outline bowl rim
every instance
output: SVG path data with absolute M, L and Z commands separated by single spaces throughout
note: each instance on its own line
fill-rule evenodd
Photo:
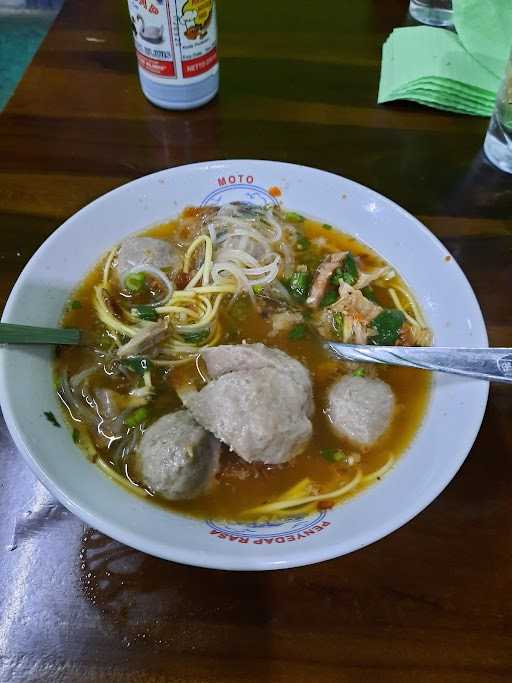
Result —
M 210 552 L 205 556 L 169 542 L 147 542 L 139 534 L 96 513 L 93 506 L 88 506 L 68 494 L 64 488 L 50 477 L 31 452 L 23 433 L 23 428 L 12 409 L 5 370 L 9 355 L 0 347 L 0 404 L 8 430 L 18 450 L 34 474 L 63 505 L 86 523 L 103 533 L 138 550 L 167 560 L 198 567 L 242 571 L 255 571 L 281 569 L 303 566 L 336 558 L 372 544 L 402 527 L 433 502 L 453 479 L 468 455 L 480 429 L 485 413 L 489 390 L 489 382 L 476 380 L 480 386 L 478 419 L 474 420 L 470 430 L 465 426 L 465 438 L 459 446 L 459 452 L 450 456 L 450 467 L 445 470 L 443 480 L 412 504 L 373 526 L 371 530 L 360 535 L 350 550 L 340 549 L 340 543 L 332 543 L 315 548 L 304 548 L 302 559 L 296 558 L 273 559 L 263 556 L 257 558 L 231 555 L 227 556 L 224 552 Z M 33 268 L 40 252 L 52 245 L 67 228 L 69 222 L 78 218 L 89 210 L 92 205 L 98 206 L 124 190 L 128 185 L 135 189 L 136 185 L 178 169 L 198 170 L 217 165 L 221 166 L 233 164 L 276 165 L 338 178 L 350 186 L 369 193 L 393 210 L 400 213 L 415 225 L 436 247 L 446 251 L 441 241 L 413 215 L 392 200 L 367 186 L 335 173 L 314 167 L 272 160 L 236 158 L 182 164 L 150 173 L 123 184 L 96 198 L 71 215 L 41 244 L 21 271 L 10 293 L 1 318 L 2 322 L 9 322 L 13 315 L 17 296 L 24 283 L 24 279 Z M 477 330 L 482 346 L 488 346 L 488 338 L 484 320 L 477 298 L 469 281 L 457 262 L 453 258 L 453 265 L 467 288 L 467 294 L 473 306 Z

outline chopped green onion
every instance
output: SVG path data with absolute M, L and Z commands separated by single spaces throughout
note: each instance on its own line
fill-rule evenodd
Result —
M 363 368 L 359 368 L 353 372 L 352 375 L 355 377 L 365 377 L 366 373 L 365 369 Z
M 72 300 L 70 305 L 72 309 L 77 310 L 75 309 L 79 309 L 83 306 L 82 305 L 80 301 L 75 299 L 76 300 Z
M 322 307 L 326 307 L 331 305 L 337 301 L 338 297 L 338 296 L 337 292 L 333 291 L 328 291 L 323 297 L 320 302 L 320 306 Z
M 264 291 L 265 287 L 264 285 L 254 285 L 253 288 L 252 287 L 254 293 L 258 295 L 260 294 Z
M 148 359 L 143 357 L 133 357 L 121 360 L 122 365 L 127 367 L 131 370 L 137 374 L 142 376 L 144 373 L 150 369 L 150 363 Z
M 44 411 L 44 414 L 47 420 L 53 425 L 60 428 L 61 426 L 60 424 L 55 417 L 55 415 L 50 411 Z
M 304 221 L 304 217 L 300 214 L 295 212 L 287 212 L 285 215 L 285 220 L 289 222 L 302 222 Z
M 335 312 L 332 317 L 332 325 L 337 336 L 339 337 L 343 337 L 344 319 L 342 312 Z
M 124 418 L 124 424 L 129 427 L 133 428 L 136 427 L 145 421 L 149 416 L 149 409 L 144 406 L 138 408 Z
M 194 333 L 183 333 L 182 336 L 185 342 L 193 344 L 198 344 L 203 341 L 204 341 L 209 337 L 210 333 L 210 328 Z
M 347 284 L 351 285 L 355 284 L 359 276 L 357 266 L 353 257 L 351 253 L 349 252 L 346 257 L 343 266 L 343 279 Z
M 343 461 L 347 462 L 347 455 L 342 451 L 338 449 L 332 448 L 327 448 L 320 451 L 321 456 L 329 462 L 334 463 L 342 462 Z
M 368 286 L 363 288 L 362 287 L 361 291 L 364 297 L 374 303 L 378 303 L 376 297 L 375 293 L 372 287 Z
M 156 311 L 153 307 L 149 305 L 144 305 L 142 304 L 134 307 L 134 309 L 138 317 L 144 320 L 154 321 L 158 320 L 158 315 Z
M 401 328 L 405 321 L 405 317 L 402 311 L 395 309 L 385 309 L 372 320 L 371 325 L 377 334 L 369 338 L 369 343 L 376 345 L 390 346 L 395 344 Z
M 145 284 L 145 272 L 138 272 L 127 275 L 124 282 L 126 289 L 132 292 L 140 292 Z
M 301 237 L 297 239 L 297 241 L 296 245 L 297 249 L 302 251 L 307 250 L 310 246 L 310 240 L 303 236 L 301 236 Z
M 288 283 L 288 288 L 292 295 L 299 299 L 306 299 L 309 293 L 311 279 L 308 272 L 299 271 L 295 271 L 291 276 Z
M 339 285 L 343 278 L 343 271 L 341 267 L 337 267 L 339 268 L 336 268 L 331 276 L 330 281 L 333 285 Z
M 329 224 L 325 223 L 322 226 L 323 228 L 327 230 L 331 230 L 332 228 L 333 227 Z
M 304 323 L 299 323 L 292 328 L 288 334 L 288 339 L 295 341 L 298 341 L 304 339 L 306 332 L 306 327 Z
M 358 269 L 352 254 L 349 252 L 345 258 L 341 267 L 337 268 L 336 269 L 331 277 L 331 282 L 336 285 L 340 285 L 341 280 L 352 286 L 357 282 L 358 276 Z
M 77 428 L 73 428 L 72 434 L 72 438 L 74 443 L 77 444 L 80 442 L 80 432 Z

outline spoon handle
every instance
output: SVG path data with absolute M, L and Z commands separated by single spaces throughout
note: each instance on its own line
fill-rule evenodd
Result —
M 76 345 L 80 344 L 81 338 L 81 332 L 77 329 L 49 328 L 14 324 L 0 323 L 0 343 L 7 344 L 35 344 Z
M 412 367 L 449 373 L 497 382 L 512 383 L 512 348 L 466 348 L 377 346 L 344 344 L 328 342 L 328 347 L 338 356 L 347 360 L 362 362 L 370 362 Z

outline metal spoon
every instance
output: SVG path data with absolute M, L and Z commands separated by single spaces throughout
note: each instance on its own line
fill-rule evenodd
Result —
M 377 346 L 344 344 L 332 342 L 325 342 L 326 347 L 330 348 L 335 355 L 346 360 L 361 362 L 368 362 L 411 367 L 448 373 L 503 383 L 512 383 L 512 348 L 470 348 Z
M 82 335 L 82 331 L 78 329 L 52 328 L 3 323 L 0 323 L 0 344 L 34 344 L 79 345 L 83 342 Z

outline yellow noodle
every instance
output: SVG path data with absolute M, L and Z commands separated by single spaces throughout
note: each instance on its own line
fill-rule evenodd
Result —
M 392 456 L 390 456 L 387 462 L 380 468 L 362 477 L 362 483 L 369 483 L 382 476 L 393 466 L 395 458 Z
M 236 285 L 222 284 L 224 285 L 211 285 L 204 287 L 195 287 L 192 291 L 197 294 L 230 293 L 236 293 L 237 289 Z
M 132 338 L 140 330 L 127 325 L 120 321 L 113 315 L 110 312 L 106 306 L 101 292 L 102 287 L 97 285 L 94 289 L 95 293 L 94 305 L 99 318 L 107 327 Z
M 203 234 L 194 240 L 193 241 L 188 248 L 185 255 L 183 265 L 183 273 L 189 273 L 190 262 L 192 255 L 198 246 L 203 243 L 204 239 Z
M 404 307 L 401 303 L 394 289 L 389 287 L 388 292 L 396 308 L 400 310 L 404 315 L 406 319 L 411 325 L 415 326 L 419 326 L 419 323 L 410 315 L 408 313 Z
M 102 284 L 104 288 L 108 290 L 108 278 L 111 265 L 114 258 L 116 254 L 118 248 L 116 244 L 110 251 L 106 259 L 103 271 L 103 277 Z
M 259 506 L 245 511 L 242 515 L 266 514 L 270 514 L 310 503 L 339 498 L 355 488 L 362 481 L 362 471 L 358 469 L 353 479 L 338 489 L 328 493 L 305 497 L 290 501 L 279 501 Z
M 204 269 L 204 265 L 203 263 L 197 272 L 188 284 L 185 290 L 189 289 L 193 289 L 198 282 L 200 281 L 203 274 Z
M 129 479 L 122 476 L 115 471 L 100 457 L 96 460 L 96 464 L 102 469 L 105 474 L 122 486 L 127 489 L 133 492 L 142 497 L 146 497 L 150 495 L 146 490 L 132 483 Z
M 406 299 L 414 314 L 415 319 L 416 319 L 421 327 L 426 327 L 426 323 L 422 314 L 414 299 L 408 291 L 399 286 L 395 286 L 395 290 L 401 293 Z
M 207 326 L 217 316 L 220 305 L 223 296 L 224 295 L 220 294 L 215 301 L 212 308 L 210 304 L 210 311 L 201 318 L 197 322 L 189 324 L 176 324 L 176 329 L 181 332 L 191 332 L 202 328 Z
M 191 315 L 191 310 L 185 307 L 181 306 L 167 305 L 162 306 L 154 308 L 158 314 L 178 313 L 180 314 Z

